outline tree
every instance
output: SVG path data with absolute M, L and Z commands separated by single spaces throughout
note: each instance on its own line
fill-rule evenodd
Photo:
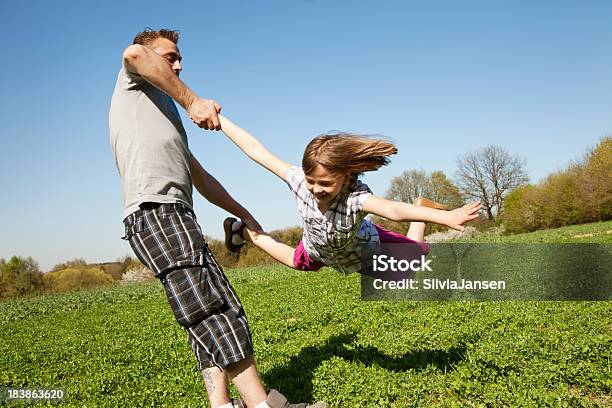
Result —
M 409 170 L 403 172 L 400 176 L 393 178 L 385 196 L 388 199 L 401 202 L 412 203 L 417 197 L 425 197 L 449 206 L 449 208 L 454 208 L 462 206 L 464 202 L 459 189 L 447 177 L 442 171 L 434 171 L 430 175 L 421 170 Z M 385 228 L 405 234 L 408 230 L 410 222 L 396 222 L 375 216 L 371 218 L 373 222 Z M 446 228 L 428 223 L 426 233 L 429 233 Z
M 503 221 L 508 232 L 519 232 L 532 231 L 545 228 L 555 228 L 560 226 L 607 220 L 612 218 L 612 163 L 612 137 L 608 136 L 603 138 L 597 146 L 586 154 L 582 160 L 573 163 L 564 170 L 551 174 L 539 184 L 520 187 L 509 194 L 504 205 Z
M 482 203 L 488 218 L 493 222 L 502 212 L 505 199 L 510 192 L 528 182 L 528 177 L 526 171 L 526 161 L 516 156 L 511 156 L 504 148 L 494 145 L 490 145 L 480 150 L 468 153 L 457 160 L 457 183 L 466 197 L 478 200 Z
M 38 263 L 30 257 L 25 258 L 14 256 L 8 261 L 0 260 L 0 298 L 7 299 L 33 294 L 39 294 L 42 288 L 42 274 L 39 269 Z
M 405 171 L 399 176 L 393 178 L 387 191 L 385 197 L 391 200 L 411 203 L 418 197 L 428 195 L 432 189 L 431 186 L 431 180 L 423 170 L 410 170 L 409 171 Z
M 463 206 L 465 202 L 458 187 L 448 179 L 444 172 L 440 171 L 433 171 L 430 176 L 432 189 L 428 198 L 446 205 L 451 209 L 457 208 Z
M 538 229 L 541 225 L 543 217 L 542 215 L 543 207 L 541 200 L 540 190 L 537 185 L 527 184 L 513 190 L 506 198 L 504 214 L 503 215 L 503 223 L 505 227 L 505 231 L 512 234 L 533 231 Z
M 612 136 L 605 136 L 600 141 L 596 147 L 590 150 L 583 161 L 584 162 L 580 176 L 580 185 L 582 197 L 585 197 L 585 204 L 585 219 L 589 221 L 603 221 L 612 218 Z

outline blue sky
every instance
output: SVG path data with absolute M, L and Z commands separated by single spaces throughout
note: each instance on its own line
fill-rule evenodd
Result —
M 333 130 L 383 134 L 396 142 L 400 151 L 389 167 L 364 177 L 375 193 L 383 195 L 393 177 L 408 169 L 441 170 L 453 177 L 458 155 L 495 143 L 526 159 L 532 182 L 566 166 L 612 130 L 612 3 L 605 1 L 472 2 L 312 1 L 270 1 L 184 2 L 174 7 L 168 2 L 108 2 L 44 1 L 0 2 L 4 26 L 3 63 L 0 77 L 2 126 L 0 172 L 1 187 L 0 257 L 32 256 L 45 271 L 57 263 L 80 256 L 90 262 L 111 261 L 132 251 L 120 238 L 122 234 L 120 186 L 108 139 L 108 108 L 123 49 L 130 44 L 134 34 L 146 26 L 175 28 L 181 31 L 180 48 L 184 58 L 183 80 L 202 96 L 216 99 L 223 105 L 223 113 L 254 134 L 281 158 L 298 164 L 305 145 L 313 136 Z M 287 189 L 278 179 L 244 157 L 221 133 L 203 132 L 184 117 L 192 151 L 210 172 L 270 230 L 298 224 L 297 212 Z M 220 239 L 225 212 L 195 196 L 195 210 L 206 234 Z

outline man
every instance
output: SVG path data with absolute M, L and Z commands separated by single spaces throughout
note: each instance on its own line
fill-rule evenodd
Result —
M 218 114 L 222 108 L 214 101 L 200 98 L 178 78 L 182 69 L 181 55 L 177 46 L 178 32 L 164 29 L 157 31 L 148 29 L 136 35 L 132 45 L 123 52 L 123 66 L 119 73 L 110 108 L 109 121 L 111 144 L 121 179 L 124 207 L 125 236 L 138 258 L 153 271 L 162 282 L 177 321 L 186 329 L 192 349 L 199 363 L 211 406 L 229 408 L 233 406 L 229 399 L 228 377 L 232 379 L 248 407 L 271 408 L 291 406 L 282 395 L 274 390 L 267 396 L 256 369 L 251 338 L 245 313 L 235 292 L 205 244 L 193 212 L 192 195 L 193 185 L 209 201 L 242 219 L 249 228 L 262 229 L 247 210 L 234 200 L 216 179 L 207 172 L 189 150 L 187 136 L 173 100 L 181 105 L 195 124 L 204 129 L 220 130 Z

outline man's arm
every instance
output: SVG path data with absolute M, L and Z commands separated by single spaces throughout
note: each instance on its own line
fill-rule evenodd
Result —
M 206 171 L 195 157 L 191 154 L 191 160 L 192 180 L 193 184 L 203 197 L 213 204 L 240 218 L 250 230 L 257 231 L 262 231 L 262 228 L 249 212 L 245 208 L 232 198 L 230 194 L 225 189 L 213 176 Z
M 123 56 L 124 63 L 128 71 L 139 75 L 148 82 L 164 92 L 172 98 L 184 108 L 188 113 L 193 122 L 201 128 L 220 130 L 220 125 L 218 114 L 221 108 L 215 101 L 201 98 L 194 93 L 187 85 L 183 83 L 172 69 L 167 60 L 152 50 L 143 45 L 135 44 L 130 46 L 124 51 Z

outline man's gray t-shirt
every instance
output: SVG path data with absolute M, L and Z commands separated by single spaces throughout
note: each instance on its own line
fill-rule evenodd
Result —
M 192 208 L 192 194 L 191 163 L 187 137 L 174 101 L 165 93 L 146 81 L 139 75 L 129 72 L 124 66 L 119 72 L 111 103 L 109 116 L 110 140 L 117 167 L 120 173 L 124 203 L 123 218 L 139 209 L 139 204 L 145 202 L 172 203 L 183 203 Z

